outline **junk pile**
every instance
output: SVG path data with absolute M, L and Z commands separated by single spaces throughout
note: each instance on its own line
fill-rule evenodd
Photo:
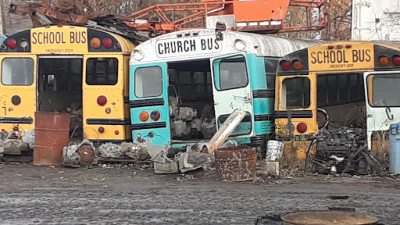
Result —
M 184 173 L 202 168 L 207 168 L 211 166 L 214 162 L 214 156 L 206 153 L 201 153 L 199 149 L 193 149 L 190 145 L 185 152 L 179 152 L 172 158 L 167 157 L 168 154 L 167 151 L 162 151 L 150 159 L 154 162 L 154 169 L 155 173 L 161 174 L 174 173 Z
M 200 152 L 200 150 L 193 146 L 188 146 L 185 152 L 179 152 L 176 154 L 172 154 L 174 158 L 169 158 L 168 156 L 170 152 L 168 147 L 154 145 L 149 141 L 144 140 L 141 142 L 124 142 L 120 144 L 106 143 L 101 145 L 96 149 L 91 141 L 86 140 L 78 144 L 70 144 L 63 148 L 63 161 L 62 165 L 70 167 L 76 167 L 85 166 L 98 163 L 99 161 L 106 162 L 154 162 L 155 173 L 185 173 L 189 171 L 207 167 L 215 160 L 212 155 Z
M 311 143 L 307 153 L 307 160 L 312 162 L 313 169 L 319 173 L 346 173 L 364 175 L 369 174 L 378 169 L 374 160 L 367 148 L 366 139 L 366 134 L 364 129 L 343 127 L 335 130 L 330 130 L 322 129 L 319 133 L 318 137 Z M 314 146 L 316 146 L 316 150 L 315 152 Z
M 22 152 L 33 148 L 34 144 L 35 136 L 35 131 L 33 130 L 26 131 L 20 132 L 18 126 L 17 126 L 15 127 L 14 127 L 12 132 L 1 131 L 0 134 L 0 156 L 2 156 L 2 154 L 15 155 L 21 155 Z
M 159 146 L 155 146 L 148 142 L 124 142 L 120 144 L 106 143 L 101 145 L 96 149 L 92 141 L 85 140 L 80 143 L 76 143 L 70 144 L 64 147 L 63 152 L 63 165 L 71 167 L 78 167 L 84 165 L 96 164 L 100 161 L 108 161 L 115 160 L 113 161 L 123 160 L 132 162 L 135 161 L 149 161 L 151 157 L 150 153 L 155 152 L 160 152 L 163 148 Z
M 169 96 L 170 107 L 171 125 L 171 130 L 173 138 L 181 140 L 200 139 L 210 139 L 216 131 L 215 123 L 215 119 L 210 112 L 212 106 L 208 105 L 204 106 L 204 108 L 200 114 L 196 109 L 190 107 L 186 107 L 178 106 L 178 101 L 176 97 Z
M 201 144 L 201 143 L 186 147 L 183 152 L 179 152 L 175 155 L 173 159 L 167 157 L 167 152 L 163 151 L 159 153 L 154 157 L 152 157 L 152 161 L 154 161 L 154 165 L 155 173 L 175 173 L 179 172 L 183 173 L 200 168 L 204 168 L 210 166 L 215 160 L 213 155 L 214 151 L 220 147 L 230 147 L 237 146 L 237 143 L 231 140 L 225 142 L 229 135 L 233 132 L 243 119 L 247 113 L 242 110 L 236 109 L 230 115 L 218 131 L 214 135 L 206 145 Z M 204 149 L 208 152 L 206 153 L 201 153 Z

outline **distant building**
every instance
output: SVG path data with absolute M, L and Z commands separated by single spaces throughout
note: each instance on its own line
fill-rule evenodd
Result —
M 352 9 L 352 32 L 351 36 L 352 40 L 389 40 L 400 41 L 400 0 L 353 0 Z

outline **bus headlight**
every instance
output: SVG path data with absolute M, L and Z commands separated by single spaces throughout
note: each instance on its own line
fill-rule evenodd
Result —
M 138 61 L 142 60 L 144 58 L 144 54 L 139 50 L 134 50 L 133 55 L 134 59 Z
M 234 45 L 235 49 L 239 51 L 243 51 L 246 47 L 246 45 L 244 41 L 240 39 L 236 39 Z

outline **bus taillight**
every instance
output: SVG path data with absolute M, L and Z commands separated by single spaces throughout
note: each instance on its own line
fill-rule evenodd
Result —
M 307 125 L 304 123 L 302 122 L 298 124 L 296 128 L 299 133 L 305 133 L 307 130 Z
M 387 66 L 390 62 L 390 59 L 388 57 L 384 56 L 380 56 L 379 59 L 379 64 L 383 66 Z
M 98 38 L 92 38 L 90 44 L 92 45 L 90 46 L 96 49 L 100 48 L 101 44 L 100 39 Z
M 299 70 L 303 69 L 304 66 L 302 62 L 298 60 L 295 60 L 292 62 L 294 69 Z
M 400 66 L 400 56 L 396 55 L 394 57 L 393 55 L 392 61 L 394 65 L 399 66 Z
M 109 38 L 105 38 L 104 40 L 103 38 L 102 45 L 106 48 L 111 48 L 112 46 L 112 40 Z
M 11 38 L 9 39 L 8 39 L 6 43 L 8 47 L 12 49 L 16 48 L 17 44 L 16 40 Z
M 106 97 L 102 95 L 101 97 L 100 95 L 97 99 L 97 101 L 98 105 L 103 106 L 107 103 L 107 98 Z
M 152 120 L 157 121 L 159 120 L 161 115 L 159 111 L 155 110 L 151 112 L 150 116 Z
M 149 119 L 149 115 L 146 111 L 142 111 L 139 115 L 139 119 L 143 122 L 147 121 Z
M 99 127 L 98 130 L 99 133 L 104 133 L 105 130 L 104 127 Z
M 114 133 L 116 134 L 114 135 L 119 135 L 119 131 L 117 130 L 116 129 Z
M 282 70 L 286 71 L 290 69 L 291 66 L 289 62 L 285 60 L 284 60 L 280 62 L 280 67 L 281 65 Z

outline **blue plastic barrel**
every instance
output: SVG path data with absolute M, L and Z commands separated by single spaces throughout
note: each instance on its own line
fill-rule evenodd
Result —
M 396 123 L 398 124 L 392 124 L 390 127 L 390 141 L 389 168 L 389 173 L 394 174 L 400 174 L 400 123 Z

